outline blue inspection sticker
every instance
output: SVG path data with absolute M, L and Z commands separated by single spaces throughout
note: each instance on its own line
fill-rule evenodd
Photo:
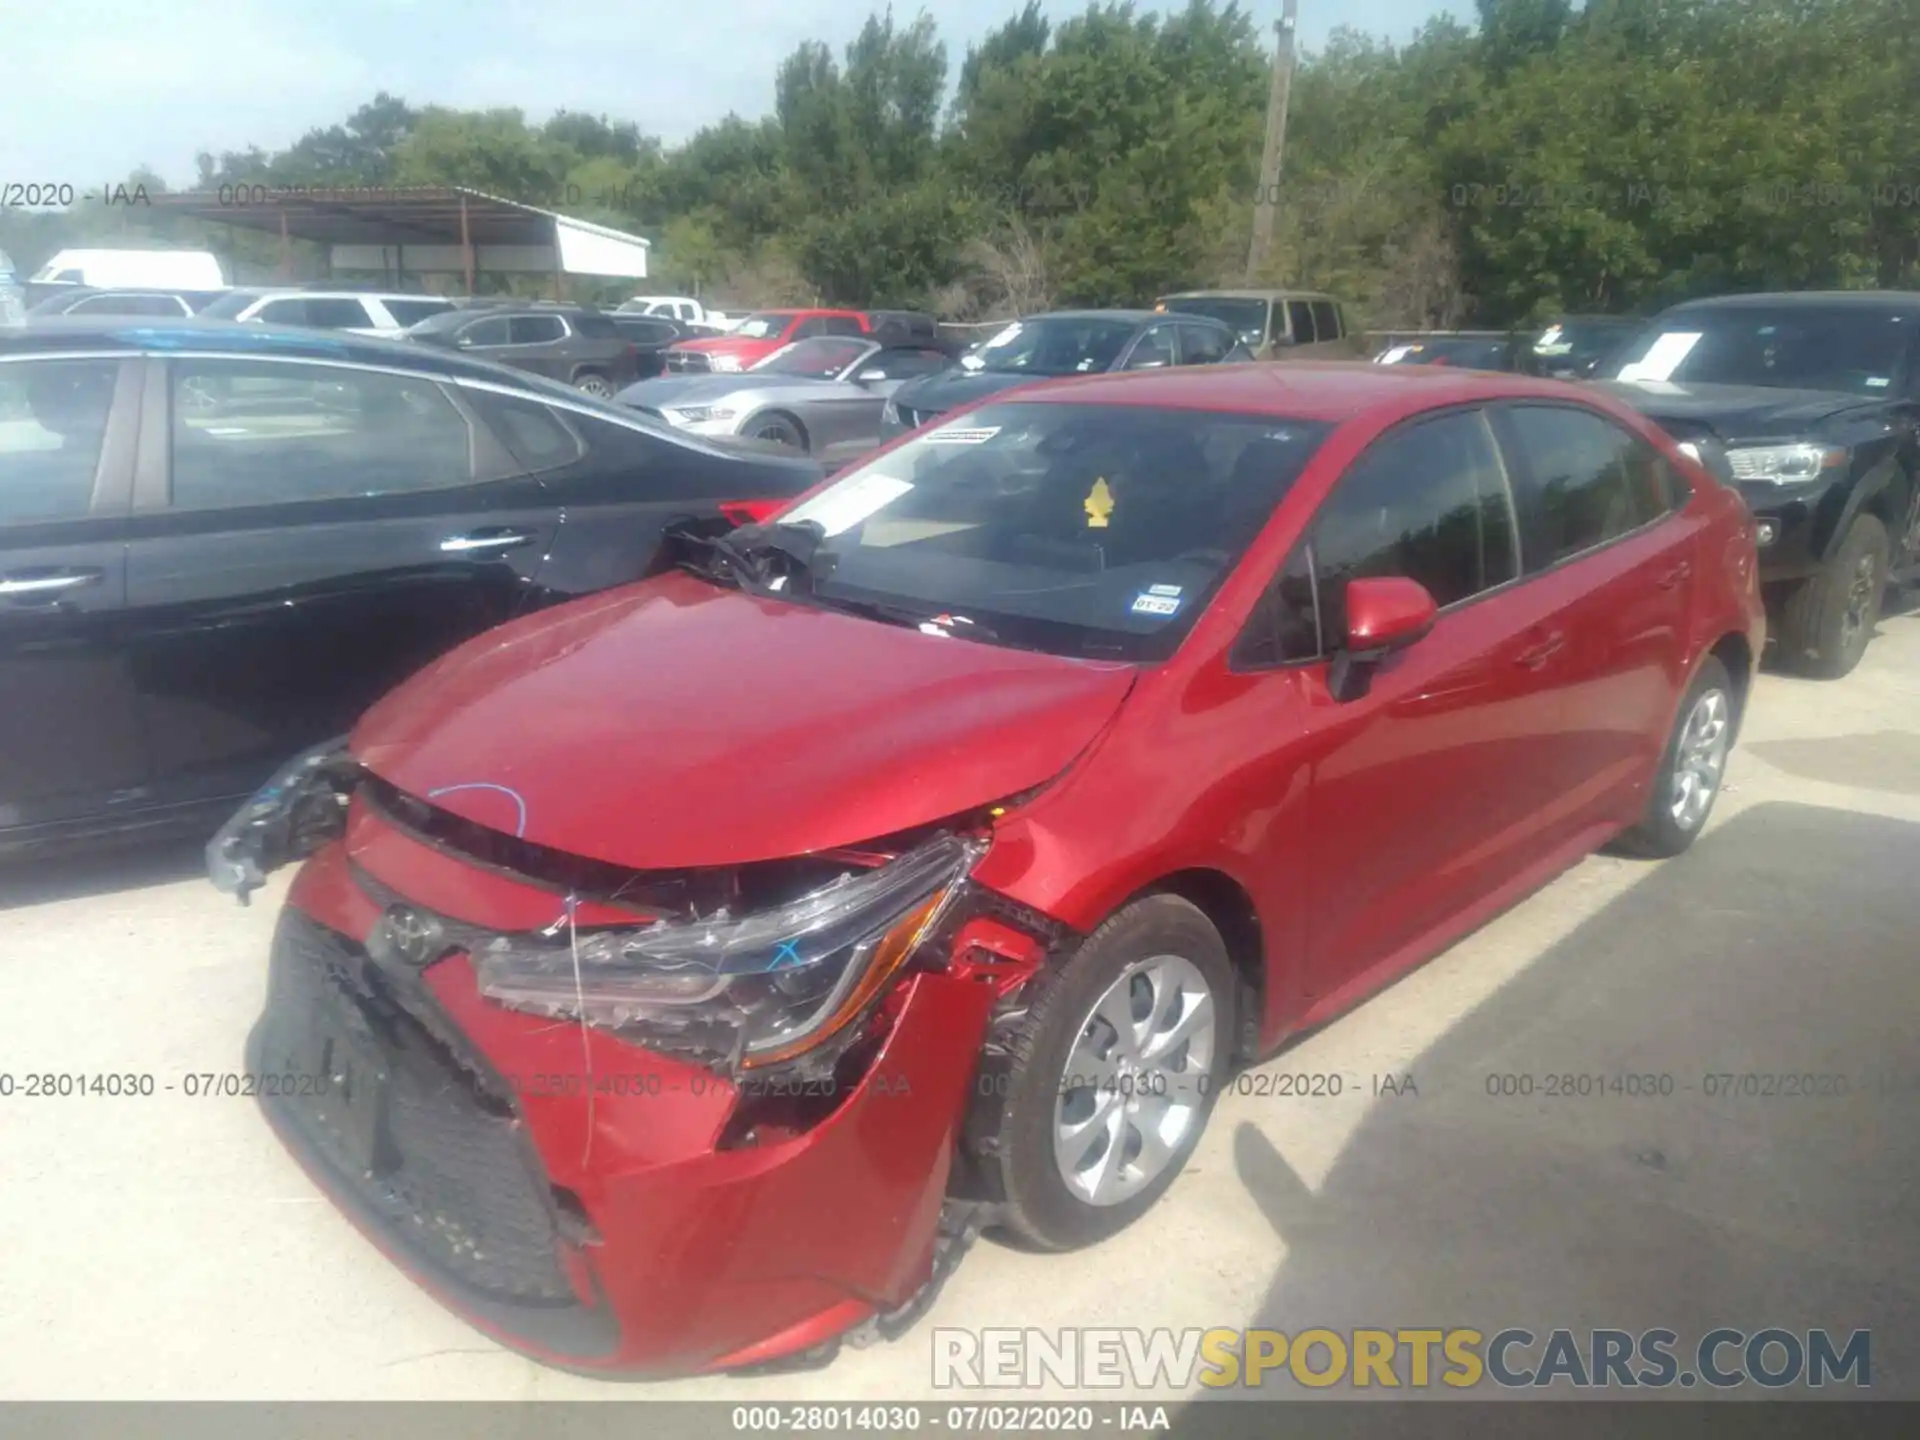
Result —
M 1182 602 L 1178 595 L 1155 594 L 1151 589 L 1138 595 L 1130 607 L 1134 614 L 1152 615 L 1164 617 L 1171 616 L 1177 612 Z

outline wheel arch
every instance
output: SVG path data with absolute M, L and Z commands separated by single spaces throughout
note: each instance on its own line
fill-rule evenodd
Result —
M 1113 909 L 1114 914 L 1137 901 L 1156 894 L 1173 894 L 1198 908 L 1220 934 L 1240 983 L 1240 994 L 1236 997 L 1237 1033 L 1234 1040 L 1236 1062 L 1245 1063 L 1257 1058 L 1262 1049 L 1260 1037 L 1268 988 L 1268 967 L 1264 932 L 1252 896 L 1239 881 L 1222 870 L 1201 866 L 1172 871 L 1139 888 Z
M 801 417 L 792 410 L 775 402 L 752 412 L 739 423 L 738 433 L 744 436 L 755 426 L 768 420 L 779 419 L 791 425 L 800 436 L 802 447 L 808 454 L 812 453 L 811 434 Z

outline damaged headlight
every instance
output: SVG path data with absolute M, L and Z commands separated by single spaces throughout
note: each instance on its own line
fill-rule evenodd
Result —
M 251 891 L 260 887 L 269 873 L 311 853 L 344 832 L 348 800 L 360 773 L 343 736 L 308 750 L 287 763 L 224 824 L 205 850 L 211 883 L 246 904 Z
M 746 1068 L 786 1060 L 842 1031 L 872 1001 L 940 923 L 986 846 L 980 840 L 943 835 L 873 870 L 841 877 L 788 903 L 736 919 L 723 914 L 697 921 L 575 932 L 565 920 L 538 936 L 499 937 L 473 955 L 480 993 L 511 1008 L 637 1031 L 642 1039 L 723 1056 Z

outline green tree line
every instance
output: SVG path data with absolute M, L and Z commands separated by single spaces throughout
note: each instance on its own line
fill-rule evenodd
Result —
M 626 121 L 565 110 L 538 124 L 519 111 L 417 108 L 387 93 L 286 148 L 201 155 L 194 189 L 230 184 L 464 185 L 640 232 L 655 242 L 655 289 L 693 288 L 739 306 L 804 301 L 931 308 L 960 320 L 1065 304 L 1137 304 L 1169 289 L 1254 282 L 1334 290 L 1377 326 L 1517 324 L 1555 311 L 1631 313 L 1697 294 L 1755 288 L 1914 286 L 1920 267 L 1920 9 L 1910 0 L 1477 0 L 1475 25 L 1443 17 L 1401 45 L 1342 29 L 1295 70 L 1273 253 L 1259 276 L 1245 273 L 1270 77 L 1271 39 L 1238 4 L 1201 0 L 1161 13 L 1105 0 L 1056 23 L 1035 2 L 961 55 L 956 68 L 930 17 L 875 13 L 848 43 L 806 42 L 777 67 L 767 115 L 727 118 L 670 147 Z M 13 215 L 0 241 L 24 266 L 99 217 Z M 278 258 L 278 241 L 247 237 L 264 263 Z M 159 224 L 120 210 L 107 229 Z

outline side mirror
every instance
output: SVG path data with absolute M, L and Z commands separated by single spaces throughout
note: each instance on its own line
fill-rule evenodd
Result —
M 1366 695 L 1373 669 L 1392 654 L 1417 642 L 1433 629 L 1438 607 L 1432 595 L 1416 581 L 1401 577 L 1353 579 L 1346 589 L 1347 637 L 1335 656 L 1329 674 L 1329 686 L 1336 700 L 1344 702 Z

